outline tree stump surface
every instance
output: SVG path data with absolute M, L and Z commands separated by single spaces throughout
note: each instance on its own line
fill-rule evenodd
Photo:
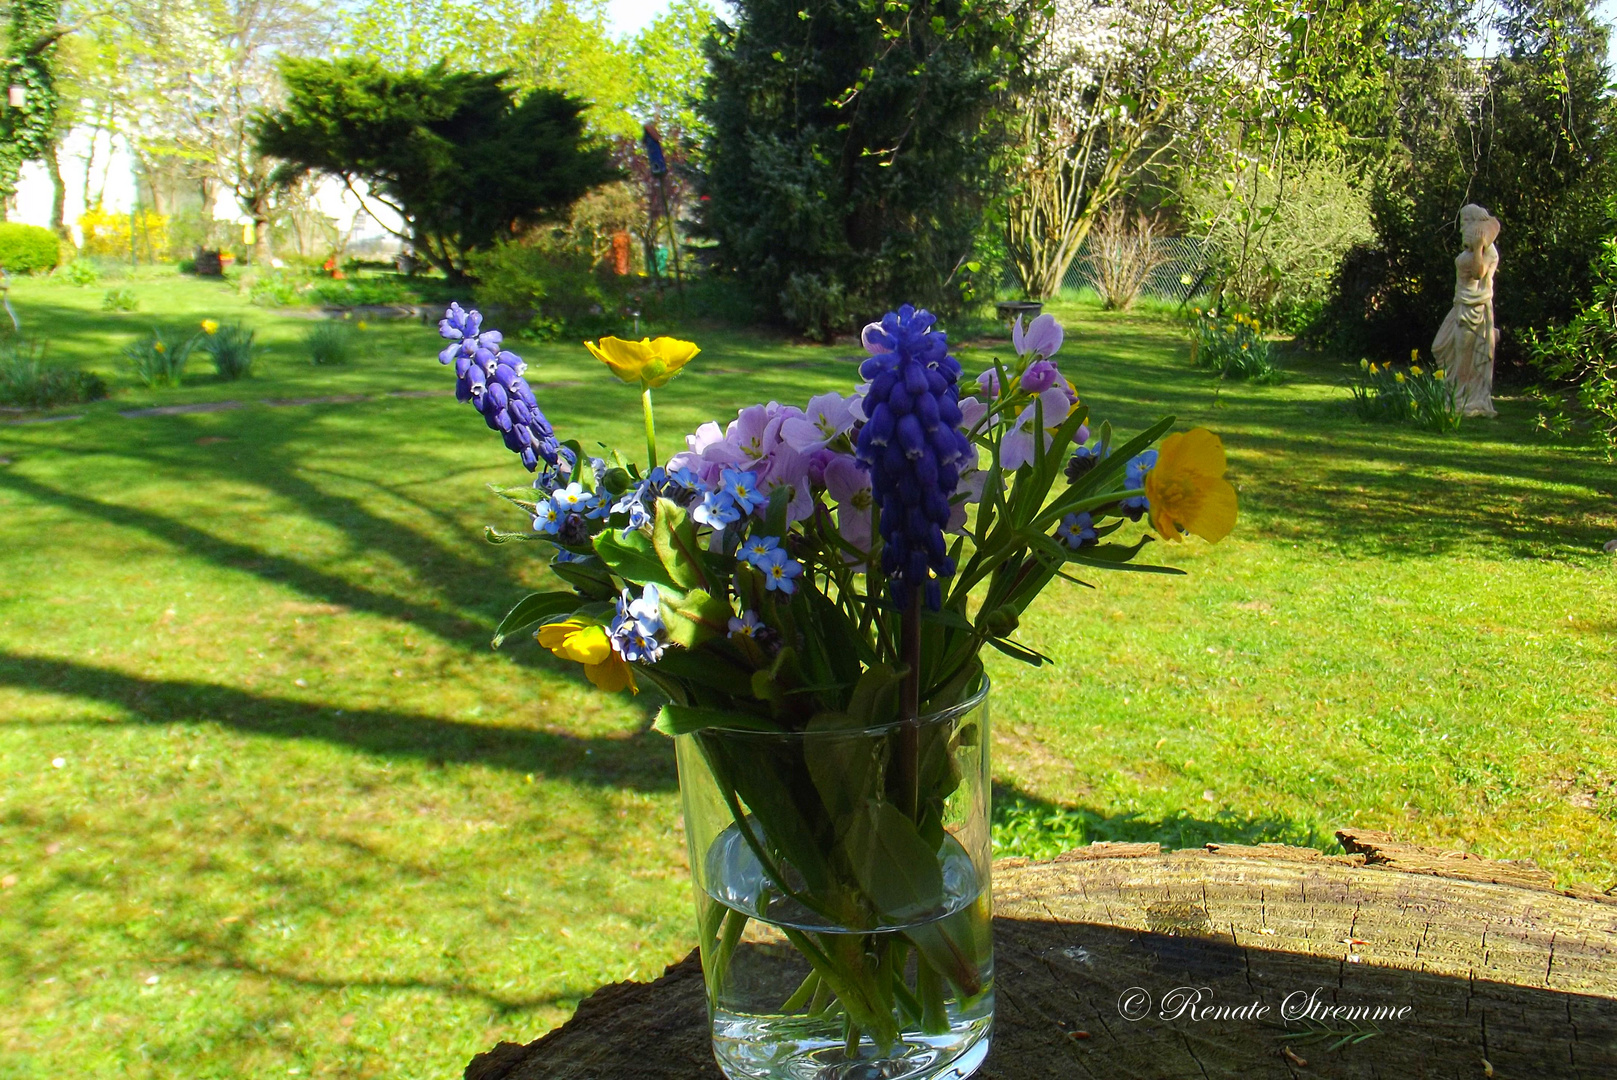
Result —
M 992 1049 L 979 1075 L 986 1079 L 1202 1080 L 1323 1077 L 1404 1080 L 1495 1077 L 1617 1080 L 1617 896 L 1556 888 L 1550 875 L 1530 863 L 1496 861 L 1402 844 L 1383 832 L 1339 832 L 1346 856 L 1276 845 L 1223 845 L 1165 853 L 1154 844 L 1095 844 L 1048 861 L 1002 860 L 994 868 L 997 1013 Z M 653 983 L 618 983 L 595 992 L 567 1023 L 527 1046 L 504 1042 L 466 1067 L 466 1080 L 716 1080 L 721 1076 L 710 1053 L 702 972 L 694 952 Z M 1318 1010 L 1381 1006 L 1383 1015 Z M 1282 1017 L 1287 1002 L 1303 1017 Z

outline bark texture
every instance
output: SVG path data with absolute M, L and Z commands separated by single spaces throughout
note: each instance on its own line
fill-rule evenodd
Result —
M 1399 843 L 1385 833 L 1340 832 L 1347 855 L 1333 856 L 1276 845 L 1162 852 L 1154 844 L 1096 844 L 1045 863 L 1003 859 L 995 868 L 996 1025 L 992 1052 L 979 1076 L 996 1080 L 1051 1078 L 1185 1080 L 1330 1077 L 1372 1080 L 1447 1080 L 1451 1078 L 1617 1079 L 1617 898 L 1555 887 L 1551 876 L 1530 863 L 1498 862 Z M 619 983 L 596 992 L 568 1023 L 527 1046 L 504 1042 L 468 1065 L 466 1080 L 714 1080 L 720 1076 L 709 1051 L 702 974 L 693 953 L 654 983 Z M 1280 1013 L 1289 996 L 1295 1006 L 1311 997 L 1322 1006 L 1410 1007 L 1403 1017 L 1282 1021 Z M 1184 1005 L 1199 989 L 1199 1007 L 1269 1006 L 1261 1017 L 1201 1014 Z M 1139 990 L 1152 1001 L 1139 1019 L 1124 1018 L 1141 1004 Z

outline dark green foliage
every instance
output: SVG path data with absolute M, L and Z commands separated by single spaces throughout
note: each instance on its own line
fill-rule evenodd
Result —
M 96 373 L 71 369 L 46 367 L 42 362 L 40 348 L 35 344 L 14 335 L 0 336 L 0 406 L 43 409 L 100 399 L 107 395 L 107 386 Z
M 986 212 L 1006 173 L 994 165 L 1008 138 L 997 110 L 1020 31 L 1008 5 L 935 1 L 893 6 L 873 0 L 740 0 L 734 26 L 719 24 L 708 48 L 712 68 L 702 109 L 711 131 L 705 160 L 703 226 L 718 244 L 717 265 L 747 285 L 762 307 L 790 317 L 799 328 L 823 337 L 907 301 L 949 311 L 969 293 Z
M 36 226 L 14 223 L 0 222 L 0 267 L 13 274 L 30 274 L 54 269 L 60 258 L 60 242 L 56 234 L 47 229 Z
M 0 59 L 0 87 L 22 86 L 25 100 L 19 108 L 8 105 L 0 109 L 0 198 L 9 200 L 15 195 L 19 173 L 24 162 L 40 158 L 56 136 L 56 117 L 59 101 L 55 75 L 57 47 L 63 33 L 59 24 L 63 22 L 61 0 L 11 0 L 4 52 Z
M 389 71 L 373 60 L 345 59 L 334 61 L 288 58 L 281 67 L 289 96 L 284 110 L 261 118 L 258 130 L 261 152 L 285 160 L 279 175 L 287 179 L 312 171 L 365 182 L 377 198 L 398 210 L 408 221 L 415 249 L 453 277 L 464 275 L 467 255 L 520 228 L 560 213 L 593 187 L 615 177 L 607 149 L 587 138 L 582 114 L 588 103 L 555 90 L 538 88 L 519 102 L 501 73 L 451 72 L 442 63 L 422 72 Z
M 1595 265 L 1596 283 L 1589 301 L 1568 324 L 1524 335 L 1527 351 L 1536 368 L 1551 379 L 1576 384 L 1578 405 L 1585 411 L 1596 440 L 1609 459 L 1617 458 L 1617 238 L 1605 242 Z M 1544 424 L 1553 429 L 1564 429 L 1570 426 L 1564 413 Z
M 568 328 L 587 336 L 617 330 L 621 321 L 615 311 L 622 303 L 609 293 L 600 276 L 592 270 L 589 255 L 560 246 L 540 243 L 501 242 L 471 259 L 471 267 L 480 282 L 474 294 L 482 310 L 508 312 L 512 321 L 527 322 L 527 335 L 543 340 L 555 338 Z
M 1456 16 L 1446 25 L 1426 25 L 1431 37 L 1417 44 L 1426 59 L 1401 61 L 1404 127 L 1371 195 L 1376 242 L 1351 252 L 1339 272 L 1335 296 L 1318 331 L 1341 347 L 1378 358 L 1394 358 L 1429 345 L 1453 297 L 1459 209 L 1469 201 L 1482 205 L 1502 221 L 1496 314 L 1501 371 L 1524 360 L 1523 332 L 1568 320 L 1593 286 L 1590 268 L 1611 228 L 1606 199 L 1617 182 L 1616 112 L 1606 90 L 1607 29 L 1595 19 L 1589 0 L 1509 0 L 1496 24 L 1506 52 L 1484 68 L 1459 56 L 1455 42 L 1463 29 Z

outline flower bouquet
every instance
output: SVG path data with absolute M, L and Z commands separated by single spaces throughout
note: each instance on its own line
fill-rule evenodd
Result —
M 1233 529 L 1237 504 L 1218 437 L 1202 429 L 1168 436 L 1171 417 L 1124 441 L 1104 422 L 1097 428 L 1055 361 L 1064 333 L 1049 314 L 1013 328 L 1014 361 L 996 361 L 962 392 L 962 370 L 930 313 L 905 306 L 864 328 L 860 385 L 814 397 L 801 408 L 772 402 L 746 407 L 725 427 L 704 423 L 670 459 L 659 461 L 651 397 L 699 353 L 688 341 L 604 339 L 586 346 L 618 379 L 641 390 L 646 458 L 589 456 L 578 440 L 559 441 L 501 336 L 456 304 L 440 325 L 460 400 L 472 403 L 535 475 L 532 487 L 500 491 L 531 520 L 531 531 L 488 534 L 495 542 L 540 541 L 563 588 L 523 598 L 500 625 L 494 643 L 526 630 L 605 691 L 654 686 L 666 699 L 654 724 L 675 742 L 715 1052 L 729 1077 L 967 1076 L 985 1056 L 992 1019 L 987 678 L 980 655 L 985 646 L 1033 666 L 1049 659 L 1014 636 L 1022 613 L 1048 583 L 1091 570 L 1177 571 L 1134 563 L 1150 536 L 1124 544 L 1112 535 L 1143 516 L 1165 540 L 1191 532 L 1215 542 Z

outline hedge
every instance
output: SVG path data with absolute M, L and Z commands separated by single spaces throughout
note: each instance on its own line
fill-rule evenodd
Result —
M 60 253 L 60 242 L 56 234 L 46 228 L 16 223 L 0 223 L 0 267 L 13 274 L 20 274 L 51 270 L 58 264 Z

